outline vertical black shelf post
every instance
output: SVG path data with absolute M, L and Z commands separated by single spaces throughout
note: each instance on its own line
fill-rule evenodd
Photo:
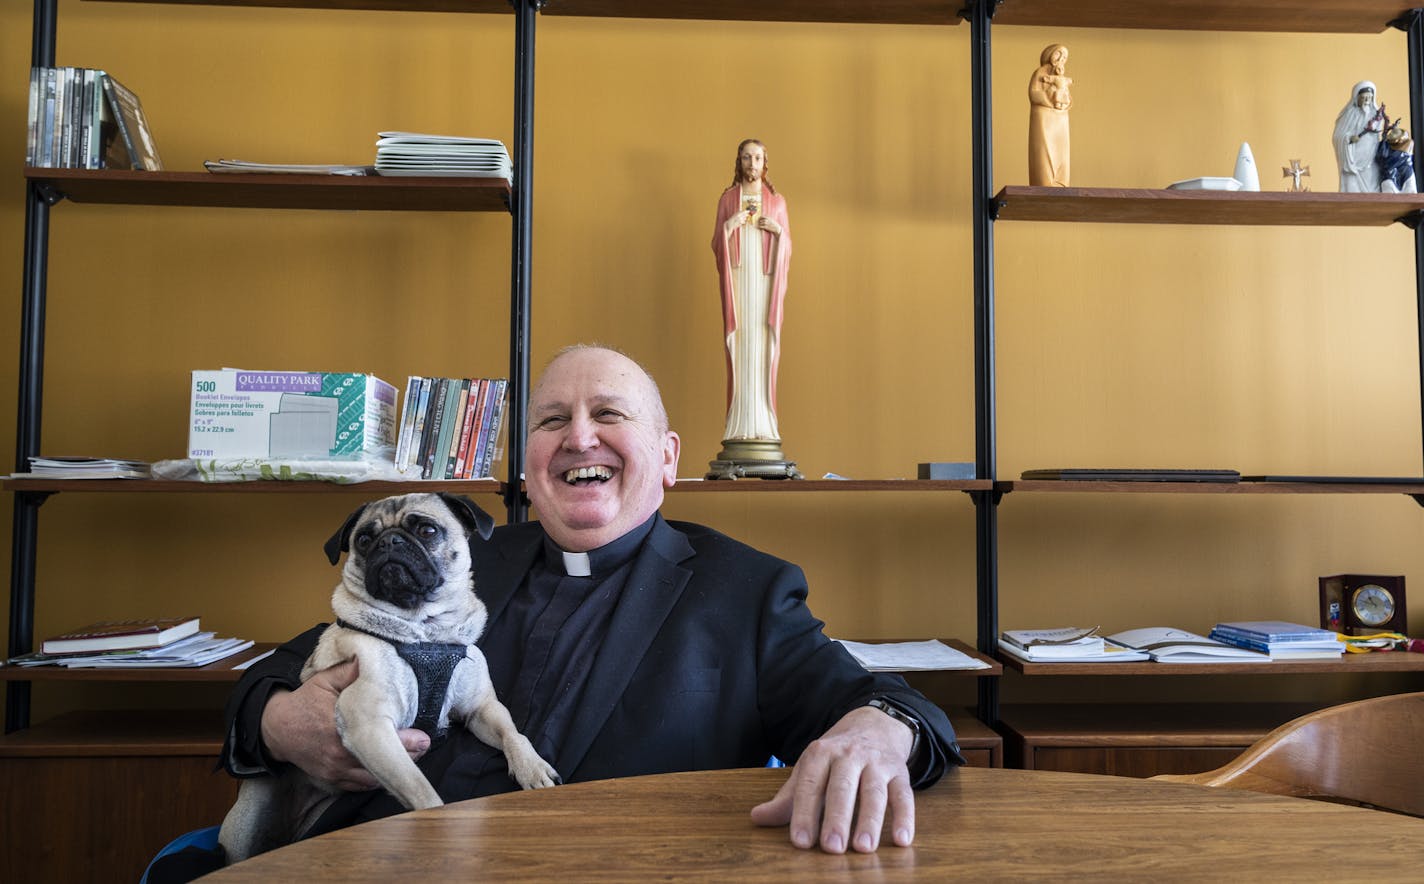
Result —
M 1410 10 L 1391 24 L 1407 33 L 1407 56 L 1410 91 L 1410 126 L 1416 132 L 1414 163 L 1416 173 L 1423 170 L 1424 148 L 1417 136 L 1418 127 L 1424 119 L 1424 9 L 1416 8 Z M 1424 422 L 1424 224 L 1416 223 L 1413 228 L 1415 248 L 1416 276 L 1416 317 L 1418 329 L 1421 411 L 1421 422 Z M 1424 426 L 1421 426 L 1421 446 L 1424 446 Z
M 29 457 L 40 454 L 42 394 L 50 196 L 32 181 L 27 183 L 22 308 L 20 324 L 20 352 L 15 472 L 28 471 Z M 12 566 L 8 655 L 13 656 L 32 651 L 39 507 L 46 496 L 22 493 L 15 496 L 12 538 Z M 54 66 L 58 0 L 34 0 L 32 67 Z M 28 727 L 31 683 L 25 680 L 7 684 L 5 727 L 7 733 Z
M 530 385 L 531 282 L 535 44 L 537 14 L 545 0 L 510 0 L 515 9 L 516 20 L 515 35 L 514 179 L 512 213 L 513 241 L 512 250 L 509 416 L 508 421 L 506 506 L 508 523 L 524 522 L 528 517 L 528 501 L 522 489 L 521 477 L 524 471 L 526 410 Z
M 991 49 L 991 20 L 1000 0 L 971 0 L 961 15 L 969 18 L 971 37 L 971 71 L 974 298 L 976 474 L 979 479 L 996 480 L 996 419 L 994 329 L 994 289 Z M 973 492 L 976 509 L 977 643 L 979 651 L 992 657 L 997 653 L 998 620 L 997 513 L 999 491 Z M 978 717 L 992 726 L 999 717 L 999 679 L 990 677 L 978 679 Z

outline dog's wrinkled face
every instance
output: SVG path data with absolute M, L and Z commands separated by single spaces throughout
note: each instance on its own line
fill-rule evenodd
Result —
M 488 539 L 494 521 L 467 498 L 446 494 L 415 493 L 378 500 L 355 511 L 325 548 L 334 565 L 342 550 L 350 553 L 343 573 L 349 589 L 364 591 L 370 598 L 410 612 L 433 598 L 449 579 L 469 573 L 469 538 L 476 531 Z

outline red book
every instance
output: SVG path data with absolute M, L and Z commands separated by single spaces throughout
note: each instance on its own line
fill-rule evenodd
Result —
M 42 652 L 46 654 L 59 654 L 100 651 L 145 649 L 159 647 L 197 633 L 199 626 L 199 617 L 178 617 L 138 620 L 98 622 L 43 640 Z

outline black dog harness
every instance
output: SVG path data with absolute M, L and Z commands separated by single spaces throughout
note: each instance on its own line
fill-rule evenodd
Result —
M 439 718 L 455 668 L 467 657 L 468 646 L 457 643 L 425 642 L 396 642 L 387 637 L 338 619 L 336 625 L 386 641 L 411 668 L 417 679 L 418 691 L 418 711 L 412 727 L 424 731 L 433 738 L 444 735 L 446 728 L 442 726 Z

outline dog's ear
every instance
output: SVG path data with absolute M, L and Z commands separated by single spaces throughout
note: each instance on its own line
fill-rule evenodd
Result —
M 368 505 L 364 504 L 350 514 L 342 526 L 324 545 L 324 550 L 331 564 L 337 564 L 341 553 L 349 551 L 349 541 L 351 533 L 356 525 L 359 518 Z
M 460 522 L 468 528 L 477 531 L 482 539 L 488 540 L 491 535 L 494 524 L 493 518 L 470 499 L 462 495 L 456 495 L 445 492 L 438 492 L 438 497 L 444 501 L 447 506 Z

